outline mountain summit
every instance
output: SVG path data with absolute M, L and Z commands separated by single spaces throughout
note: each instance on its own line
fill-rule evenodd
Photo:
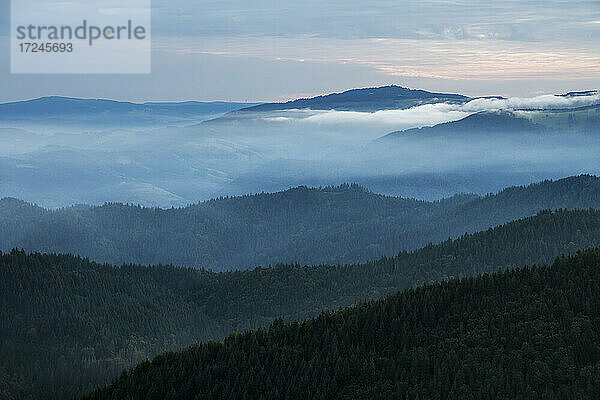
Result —
M 355 89 L 348 90 L 344 92 L 299 99 L 282 103 L 268 103 L 242 109 L 238 112 L 260 112 L 295 109 L 330 110 L 371 112 L 379 110 L 392 109 L 404 109 L 423 104 L 437 103 L 442 102 L 463 103 L 469 101 L 469 97 L 458 94 L 438 93 L 412 89 L 394 85 L 389 86 Z

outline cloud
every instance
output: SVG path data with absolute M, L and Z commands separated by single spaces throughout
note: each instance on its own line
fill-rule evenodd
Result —
M 470 114 L 470 112 L 461 110 L 458 106 L 445 103 L 439 104 L 431 104 L 418 106 L 403 110 L 386 110 L 369 113 L 365 112 L 337 111 L 321 111 L 302 120 L 304 123 L 324 125 L 341 125 L 345 124 L 370 126 L 377 125 L 384 125 L 394 129 L 405 129 L 416 127 L 428 126 L 450 121 L 462 119 Z
M 543 95 L 530 98 L 523 98 L 515 97 L 504 99 L 476 99 L 464 105 L 461 109 L 468 111 L 502 110 L 519 109 L 553 109 L 574 108 L 596 104 L 600 104 L 600 91 L 594 94 L 585 96 L 569 96 Z
M 401 39 L 423 38 L 457 40 L 467 39 L 496 40 L 555 41 L 567 38 L 576 40 L 582 37 L 580 30 L 590 29 L 583 26 L 574 29 L 571 23 L 599 19 L 599 8 L 588 0 L 547 0 L 541 8 L 538 3 L 522 1 L 496 2 L 483 2 L 475 0 L 446 1 L 442 0 L 399 1 L 395 0 L 372 0 L 368 2 L 357 0 L 306 0 L 302 2 L 290 0 L 265 0 L 250 3 L 244 0 L 205 0 L 201 2 L 186 0 L 153 0 L 157 34 L 218 36 L 223 34 L 261 36 L 283 36 L 312 35 L 324 38 L 362 39 L 379 37 Z
M 428 88 L 435 91 L 448 90 L 477 94 L 527 95 L 549 88 L 571 90 L 584 88 L 600 79 L 600 48 L 597 44 L 600 9 L 595 1 L 576 1 L 547 0 L 543 7 L 529 2 L 484 2 L 473 0 L 372 1 L 268 0 L 253 2 L 238 0 L 152 0 L 153 74 L 142 80 L 128 76 L 88 76 L 84 81 L 72 76 L 57 76 L 50 80 L 34 76 L 21 77 L 9 74 L 9 58 L 0 60 L 0 99 L 18 99 L 53 94 L 75 95 L 89 97 L 91 92 L 104 97 L 142 101 L 151 100 L 219 99 L 262 100 L 282 99 L 285 94 L 327 92 L 360 86 L 395 83 Z M 0 0 L 0 50 L 4 50 L 2 41 L 9 31 L 8 0 Z M 73 17 L 88 1 L 61 1 L 67 6 L 59 7 L 61 22 Z M 37 5 L 27 9 L 45 20 L 55 1 L 32 0 Z M 123 8 L 123 0 L 103 0 L 101 9 Z M 297 79 L 297 70 L 307 71 L 307 79 Z M 128 7 L 148 0 L 126 1 Z M 233 73 L 222 65 L 235 66 Z M 268 65 L 268 75 L 259 64 Z M 310 71 L 318 71 L 310 78 Z
M 441 123 L 459 120 L 477 112 L 498 110 L 565 109 L 574 108 L 596 104 L 600 104 L 600 91 L 589 95 L 575 96 L 544 95 L 528 98 L 513 97 L 504 99 L 486 98 L 475 99 L 464 104 L 455 104 L 443 103 L 422 105 L 402 110 L 386 110 L 374 112 L 360 112 L 327 110 L 329 111 L 287 110 L 282 115 L 272 116 L 264 119 L 273 122 L 292 122 L 328 128 L 343 128 L 355 130 L 365 130 L 367 136 L 379 130 L 400 130 L 435 125 Z
M 171 53 L 182 54 L 217 54 L 224 57 L 253 58 L 282 62 L 286 61 L 336 65 L 354 64 L 367 67 L 389 77 L 412 77 L 454 80 L 516 80 L 527 81 L 543 79 L 579 79 L 600 77 L 600 50 L 595 43 L 581 42 L 574 44 L 541 42 L 537 43 L 502 40 L 425 40 L 381 38 L 359 39 L 342 39 L 307 36 L 289 37 L 215 37 L 208 41 L 190 37 L 169 40 L 159 39 L 154 41 L 155 47 Z

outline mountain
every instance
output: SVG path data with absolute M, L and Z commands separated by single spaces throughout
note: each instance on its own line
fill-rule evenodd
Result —
M 13 248 L 24 248 L 29 251 L 58 252 L 82 255 L 99 262 L 151 264 L 166 263 L 217 270 L 242 269 L 282 262 L 306 264 L 342 264 L 376 259 L 384 255 L 391 256 L 402 250 L 409 250 L 494 226 L 516 219 L 532 215 L 543 209 L 600 208 L 600 178 L 585 175 L 509 189 L 481 198 L 474 196 L 460 196 L 450 200 L 431 202 L 377 195 L 357 185 L 347 185 L 314 189 L 299 187 L 282 192 L 217 199 L 182 208 L 159 209 L 120 204 L 107 204 L 98 207 L 78 206 L 55 210 L 49 210 L 8 199 L 0 200 L 0 250 L 7 251 Z
M 559 132 L 564 133 L 568 132 L 572 134 L 579 133 L 598 134 L 600 127 L 600 105 L 596 104 L 572 109 L 551 109 L 543 110 L 537 109 L 513 111 L 482 111 L 468 116 L 457 121 L 438 124 L 434 126 L 391 132 L 376 141 L 390 144 L 390 139 L 411 138 L 431 138 L 436 137 L 445 138 L 473 138 L 479 140 L 502 135 L 548 135 Z
M 212 113 L 221 113 L 230 111 L 234 108 L 249 105 L 245 103 L 211 102 L 198 102 L 194 101 L 166 103 L 149 102 L 145 103 L 136 103 L 102 99 L 89 99 L 49 96 L 24 101 L 4 103 L 0 104 L 0 117 L 7 119 L 25 116 L 56 117 L 61 115 L 82 114 L 123 113 L 139 112 L 165 114 L 169 112 L 178 115 L 188 115 Z
M 600 132 L 600 104 L 591 104 L 593 105 L 583 106 L 572 109 L 562 109 L 537 111 L 533 112 L 529 111 L 527 115 L 533 123 L 544 125 L 551 131 L 566 132 L 573 134 L 585 134 L 598 136 Z M 578 96 L 584 96 L 583 93 Z
M 465 117 L 474 110 L 493 108 L 496 100 L 474 99 L 468 103 L 458 95 L 431 93 L 389 86 L 381 88 L 359 89 L 321 97 L 312 105 L 308 98 L 285 106 L 310 108 L 228 112 L 230 105 L 221 103 L 215 110 L 209 104 L 193 103 L 171 104 L 140 104 L 89 99 L 45 98 L 19 103 L 0 105 L 0 127 L 18 128 L 22 131 L 0 132 L 0 197 L 15 197 L 51 208 L 80 204 L 100 205 L 106 202 L 135 202 L 146 206 L 179 207 L 220 196 L 281 191 L 298 185 L 321 186 L 355 182 L 377 193 L 435 201 L 464 191 L 483 195 L 510 186 L 581 174 L 600 174 L 600 133 L 600 107 L 586 96 L 571 96 L 564 102 L 583 106 L 572 109 L 534 109 L 500 113 L 484 112 L 453 123 L 438 125 Z M 436 124 L 390 141 L 376 140 L 391 132 Z M 345 110 L 385 110 L 378 112 L 334 111 L 330 106 Z M 428 104 L 407 109 L 400 108 L 441 101 L 445 104 Z M 245 105 L 234 104 L 232 111 Z
M 166 266 L 145 267 L 130 265 L 119 267 L 97 264 L 75 256 L 30 254 L 16 250 L 0 256 L 0 379 L 6 398 L 32 398 L 41 392 L 49 399 L 67 398 L 113 378 L 123 369 L 166 349 L 176 349 L 205 339 L 220 339 L 232 332 L 268 325 L 279 316 L 288 321 L 300 320 L 318 315 L 323 309 L 333 310 L 352 305 L 361 299 L 375 299 L 418 284 L 485 272 L 490 273 L 506 267 L 551 261 L 561 253 L 574 253 L 577 249 L 600 244 L 600 212 L 592 210 L 580 211 L 556 211 L 544 211 L 535 216 L 455 240 L 372 262 L 342 266 L 313 266 L 283 265 L 240 272 L 217 273 Z
M 514 164 L 498 164 L 493 153 L 472 149 L 473 141 L 462 147 L 441 139 L 430 142 L 415 140 L 399 144 L 391 142 L 375 143 L 360 151 L 346 154 L 347 160 L 326 158 L 322 160 L 280 159 L 269 161 L 258 167 L 234 177 L 223 189 L 227 195 L 241 195 L 249 193 L 278 192 L 294 186 L 303 185 L 314 187 L 325 186 L 335 182 L 354 182 L 373 192 L 390 196 L 434 201 L 464 193 L 483 195 L 500 191 L 511 186 L 527 185 L 547 179 L 557 180 L 564 177 L 586 173 L 597 175 L 600 170 L 600 161 L 592 159 L 596 146 L 590 146 L 585 157 L 554 160 L 554 164 L 543 164 L 539 167 L 513 157 Z M 570 148 L 570 154 L 582 154 L 576 149 Z M 538 158 L 549 158 L 545 152 L 540 152 Z M 502 152 L 502 147 L 495 147 L 498 153 Z M 451 149 L 459 155 L 453 158 Z M 563 154 L 568 149 L 556 149 Z M 521 147 L 521 154 L 527 151 Z
M 418 225 L 426 216 L 432 216 L 445 207 L 442 203 L 431 203 L 409 199 L 387 197 L 371 193 L 356 185 L 315 189 L 299 187 L 278 193 L 217 199 L 178 209 L 153 209 L 121 204 L 108 204 L 99 207 L 79 206 L 52 211 L 34 207 L 23 216 L 21 209 L 14 209 L 14 200 L 0 201 L 0 249 L 9 250 L 14 247 L 21 247 L 31 250 L 80 254 L 102 262 L 121 263 L 125 262 L 148 264 L 167 263 L 220 270 L 271 264 L 278 262 L 333 263 L 379 257 L 385 252 L 382 246 L 389 247 L 394 243 L 382 243 L 385 237 L 393 238 L 393 232 Z
M 113 127 L 120 128 L 140 127 L 149 126 L 153 127 L 174 124 L 190 124 L 255 104 L 222 102 L 197 102 L 193 101 L 174 103 L 137 103 L 98 99 L 87 99 L 52 96 L 23 101 L 4 103 L 0 103 L 0 125 L 16 127 L 24 126 L 32 126 L 44 124 L 54 126 L 105 129 Z
M 434 93 L 422 90 L 410 89 L 394 85 L 377 87 L 348 90 L 340 93 L 335 93 L 308 98 L 297 99 L 283 103 L 268 103 L 244 108 L 233 114 L 252 112 L 266 112 L 280 110 L 301 109 L 324 110 L 353 111 L 371 112 L 379 110 L 405 109 L 419 105 L 444 102 L 460 104 L 469 101 L 469 97 L 457 94 L 439 93 Z
M 562 94 L 558 95 L 560 96 L 565 97 L 577 97 L 595 95 L 600 94 L 600 90 L 587 90 L 585 91 L 577 91 L 569 92 Z
M 391 139 L 410 136 L 429 137 L 443 136 L 454 138 L 457 136 L 463 137 L 474 136 L 478 139 L 482 139 L 489 135 L 507 134 L 514 135 L 518 135 L 544 132 L 544 126 L 532 122 L 528 119 L 507 111 L 486 111 L 473 114 L 458 121 L 439 124 L 432 127 L 417 128 L 401 131 L 393 132 L 378 140 L 387 142 Z
M 552 266 L 536 266 L 430 285 L 395 294 L 385 299 L 322 315 L 302 323 L 287 324 L 278 319 L 268 328 L 231 335 L 222 342 L 205 342 L 179 352 L 167 352 L 124 373 L 109 386 L 94 391 L 83 399 L 96 400 L 122 398 L 134 399 L 161 398 L 174 399 L 287 399 L 308 398 L 331 399 L 474 399 L 489 400 L 515 398 L 524 399 L 596 399 L 600 394 L 600 386 L 597 379 L 600 366 L 600 295 L 600 249 L 596 248 L 556 260 Z
M 436 198 L 440 192 L 456 193 L 455 189 L 481 194 L 503 187 L 533 182 L 540 179 L 576 175 L 584 173 L 597 174 L 600 169 L 600 160 L 597 156 L 600 145 L 600 105 L 568 110 L 488 111 L 476 113 L 459 120 L 426 127 L 392 132 L 373 141 L 353 154 L 353 165 L 357 176 L 362 171 L 374 171 L 369 174 L 365 172 L 356 181 L 369 188 L 382 193 L 391 194 L 398 190 L 427 199 Z

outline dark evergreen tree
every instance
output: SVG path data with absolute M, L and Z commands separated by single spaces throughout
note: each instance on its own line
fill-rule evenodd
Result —
M 224 342 L 205 342 L 179 352 L 165 352 L 151 361 L 145 361 L 106 387 L 94 391 L 83 398 L 88 400 L 119 399 L 311 399 L 400 399 L 488 400 L 507 399 L 590 400 L 600 398 L 600 248 L 596 248 L 558 259 L 552 267 L 540 266 L 447 281 L 408 290 L 377 301 L 367 302 L 334 313 L 328 312 L 301 324 L 284 324 L 278 319 L 268 329 L 260 329 L 227 337 Z
M 63 399 L 110 380 L 122 370 L 167 349 L 173 350 L 208 339 L 222 339 L 231 332 L 266 326 L 281 316 L 272 329 L 283 328 L 283 322 L 301 321 L 319 314 L 323 310 L 333 310 L 355 304 L 361 299 L 376 299 L 394 292 L 425 283 L 498 270 L 513 266 L 551 261 L 560 254 L 574 253 L 577 249 L 600 244 L 600 211 L 544 211 L 533 217 L 436 245 L 373 262 L 341 266 L 317 266 L 279 265 L 247 271 L 220 273 L 166 266 L 145 267 L 132 265 L 114 267 L 67 255 L 28 254 L 20 250 L 0 255 L 0 399 L 34 399 L 42 394 L 49 399 Z M 337 374 L 335 379 L 314 371 L 314 379 L 326 380 L 333 390 L 355 375 L 356 359 L 337 359 L 335 355 L 354 351 L 352 345 L 339 341 L 329 332 L 324 339 L 333 352 L 321 361 Z M 379 324 L 376 318 L 352 327 L 352 335 L 378 343 L 386 338 L 381 331 L 372 335 L 370 328 Z M 428 305 L 417 312 L 429 323 L 434 323 L 438 317 L 435 307 Z M 396 382 L 391 386 L 384 382 L 377 390 L 394 390 L 400 383 Z M 320 336 L 314 335 L 310 337 L 311 346 L 320 345 Z M 300 364 L 296 368 L 309 371 L 312 364 Z M 306 387 L 303 382 L 293 381 L 299 391 Z M 293 354 L 282 353 L 281 357 L 293 361 Z M 420 361 L 409 358 L 405 363 L 419 365 Z M 410 328 L 401 324 L 396 327 L 404 331 Z M 297 335 L 283 329 L 290 338 Z M 374 360 L 373 368 L 379 368 L 378 360 Z M 274 386 L 281 395 L 281 388 Z

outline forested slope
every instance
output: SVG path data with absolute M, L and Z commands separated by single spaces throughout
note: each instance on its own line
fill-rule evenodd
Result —
M 394 255 L 401 250 L 410 250 L 459 236 L 467 232 L 474 232 L 534 214 L 543 209 L 600 208 L 600 178 L 584 175 L 553 181 L 546 181 L 525 187 L 516 187 L 482 198 L 464 195 L 436 202 L 429 202 L 377 195 L 355 185 L 312 189 L 301 187 L 278 193 L 217 199 L 178 209 L 157 209 L 110 203 L 99 207 L 79 206 L 50 211 L 12 199 L 0 200 L 0 249 L 6 251 L 16 247 L 34 251 L 78 254 L 100 262 L 149 264 L 166 263 L 217 270 L 250 268 L 278 263 L 322 264 L 354 263 Z
M 398 86 L 393 85 L 380 87 L 355 89 L 311 98 L 303 98 L 283 103 L 269 103 L 247 107 L 231 113 L 225 116 L 231 118 L 243 113 L 262 112 L 277 110 L 301 109 L 320 110 L 335 110 L 371 112 L 380 110 L 405 109 L 424 104 L 434 104 L 443 102 L 461 104 L 471 100 L 469 97 L 457 94 L 427 92 L 423 90 L 414 90 Z
M 544 211 L 533 217 L 475 234 L 378 261 L 344 266 L 316 266 L 280 265 L 246 271 L 219 273 L 165 266 L 150 267 L 101 265 L 74 256 L 29 254 L 17 250 L 0 256 L 0 382 L 5 391 L 0 393 L 2 399 L 31 399 L 41 392 L 49 399 L 61 399 L 81 392 L 112 378 L 123 368 L 166 349 L 175 349 L 208 338 L 219 339 L 232 332 L 270 324 L 277 316 L 289 321 L 300 320 L 317 315 L 324 309 L 332 310 L 354 304 L 360 299 L 375 299 L 417 284 L 482 272 L 492 272 L 504 267 L 550 261 L 560 254 L 600 244 L 600 211 L 566 211 L 556 212 Z
M 142 363 L 106 388 L 95 391 L 85 399 L 256 399 L 401 399 L 494 400 L 503 399 L 592 400 L 600 396 L 600 249 L 595 248 L 567 258 L 558 259 L 552 266 L 538 266 L 435 284 L 392 295 L 388 298 L 333 313 L 324 313 L 317 318 L 301 323 L 284 324 L 282 320 L 275 321 L 269 328 L 229 336 L 224 342 L 206 342 L 177 353 L 169 352 Z

